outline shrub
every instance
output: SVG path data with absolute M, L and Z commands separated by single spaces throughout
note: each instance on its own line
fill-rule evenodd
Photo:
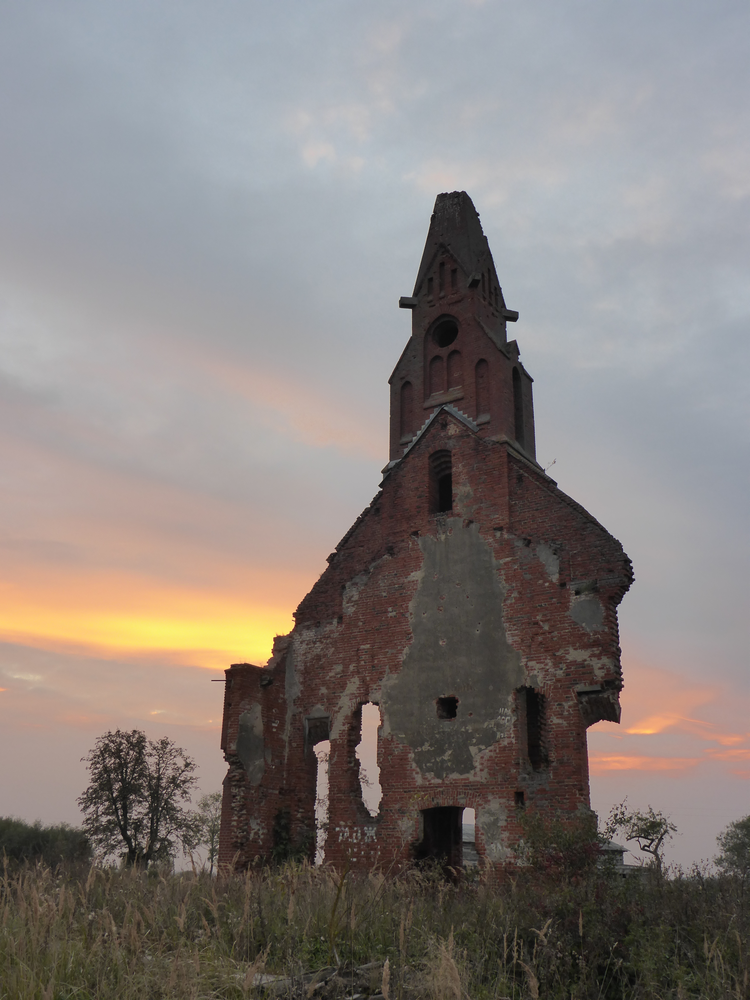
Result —
M 0 858 L 4 854 L 8 861 L 16 864 L 28 862 L 42 862 L 52 868 L 62 864 L 88 860 L 90 853 L 89 843 L 83 831 L 64 824 L 44 826 L 38 821 L 32 824 L 13 818 L 0 818 Z

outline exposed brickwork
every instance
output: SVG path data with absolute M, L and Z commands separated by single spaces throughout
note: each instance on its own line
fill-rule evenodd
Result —
M 229 766 L 224 795 L 220 863 L 245 865 L 270 857 L 280 817 L 288 817 L 292 842 L 313 847 L 316 762 L 312 744 L 330 735 L 330 793 L 326 861 L 339 865 L 389 867 L 409 862 L 423 836 L 423 810 L 446 806 L 476 809 L 476 848 L 483 862 L 499 866 L 512 862 L 521 806 L 559 815 L 577 815 L 589 809 L 586 727 L 601 718 L 619 719 L 618 693 L 622 685 L 616 608 L 632 580 L 631 566 L 619 543 L 580 506 L 560 491 L 534 460 L 531 381 L 519 364 L 517 348 L 504 340 L 507 311 L 474 207 L 464 193 L 439 196 L 415 290 L 413 334 L 391 378 L 391 457 L 380 491 L 330 556 L 328 568 L 296 610 L 294 631 L 278 639 L 267 666 L 238 665 L 228 669 L 222 744 Z M 371 700 L 381 707 L 378 758 L 383 796 L 376 819 L 362 803 L 357 758 L 361 706 Z M 465 381 L 436 399 L 426 382 L 432 358 L 441 353 Z M 430 458 L 437 452 L 449 453 L 448 509 L 437 512 Z M 444 349 L 431 340 L 436 321 L 447 315 L 455 322 L 457 334 Z M 489 380 L 485 413 L 478 413 L 476 370 L 485 361 Z M 424 415 L 405 441 L 403 402 Z M 455 698 L 456 718 L 441 718 L 437 699 Z

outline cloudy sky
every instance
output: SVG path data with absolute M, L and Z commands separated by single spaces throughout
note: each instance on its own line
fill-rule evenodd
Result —
M 411 293 L 436 193 L 465 188 L 482 215 L 526 367 L 534 377 L 538 456 L 552 476 L 621 540 L 634 562 L 636 581 L 620 609 L 624 676 L 622 725 L 600 724 L 590 734 L 593 806 L 605 814 L 619 800 L 668 811 L 681 831 L 668 856 L 684 864 L 713 855 L 718 830 L 750 811 L 750 732 L 748 484 L 750 423 L 750 8 L 744 0 L 375 0 L 210 0 L 0 0 L 0 814 L 74 823 L 86 775 L 80 760 L 101 732 L 120 726 L 170 736 L 196 756 L 205 793 L 218 788 L 225 769 L 218 747 L 222 686 L 211 683 L 231 661 L 263 662 L 340 537 L 375 493 L 387 454 L 387 380 L 409 334 L 409 314 L 397 308 L 398 296 Z

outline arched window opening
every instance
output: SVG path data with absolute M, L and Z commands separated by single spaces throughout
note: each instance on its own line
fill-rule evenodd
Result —
M 413 387 L 411 382 L 407 381 L 401 385 L 400 402 L 400 438 L 411 438 L 414 433 L 414 412 Z
M 443 358 L 437 354 L 431 359 L 429 367 L 429 394 L 432 395 L 445 391 L 445 367 Z
M 361 706 L 361 739 L 355 751 L 356 756 L 359 761 L 359 779 L 363 803 L 371 817 L 377 817 L 382 796 L 382 788 L 380 782 L 380 769 L 377 762 L 378 740 L 378 732 L 382 721 L 379 707 L 375 703 L 369 702 Z
M 429 299 L 433 298 L 433 277 L 429 276 L 427 280 L 427 295 Z
M 456 291 L 458 287 L 458 273 L 457 268 L 451 268 L 451 291 Z
M 439 276 L 439 294 L 443 295 L 445 291 L 445 263 L 440 261 L 438 274 Z
M 484 359 L 480 359 L 477 363 L 475 369 L 476 395 L 476 413 L 477 417 L 489 417 L 490 410 L 489 389 L 489 367 L 488 362 Z
M 513 394 L 514 416 L 514 438 L 523 449 L 525 446 L 524 417 L 523 396 L 521 378 L 518 369 L 514 367 L 513 372 Z
M 458 388 L 463 384 L 462 363 L 461 351 L 452 351 L 449 355 L 447 360 L 448 380 L 448 388 Z
M 452 461 L 451 452 L 447 450 L 441 450 L 432 454 L 429 459 L 429 500 L 431 513 L 444 513 L 452 510 Z

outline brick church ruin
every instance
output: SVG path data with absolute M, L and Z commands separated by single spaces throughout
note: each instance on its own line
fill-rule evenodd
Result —
M 463 813 L 473 809 L 472 859 L 498 868 L 513 862 L 524 809 L 560 818 L 590 815 L 586 729 L 599 720 L 619 721 L 621 678 L 617 607 L 632 581 L 631 564 L 620 544 L 585 509 L 562 492 L 536 461 L 532 383 L 505 328 L 519 316 L 507 308 L 477 212 L 465 191 L 438 195 L 412 297 L 398 303 L 412 313 L 412 334 L 390 378 L 390 453 L 379 492 L 328 557 L 328 567 L 297 609 L 292 633 L 277 638 L 267 665 L 236 664 L 226 671 L 222 746 L 229 768 L 224 784 L 220 863 L 245 866 L 277 856 L 292 844 L 315 856 L 316 792 L 324 768 L 329 777 L 327 826 L 319 823 L 318 846 L 328 863 L 354 870 L 389 869 L 429 856 L 459 868 L 464 861 Z M 374 800 L 361 769 L 366 737 L 379 767 L 380 802 Z M 329 760 L 318 752 L 330 740 Z M 362 718 L 374 716 L 368 735 Z

